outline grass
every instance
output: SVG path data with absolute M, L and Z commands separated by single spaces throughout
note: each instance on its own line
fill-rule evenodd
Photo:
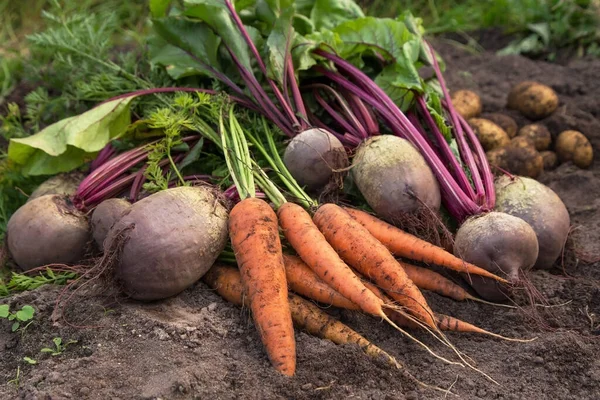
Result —
M 589 55 L 600 56 L 600 0 L 426 0 L 360 0 L 361 5 L 371 14 L 391 17 L 409 8 L 413 14 L 422 18 L 429 34 L 450 33 L 464 33 L 484 28 L 501 28 L 505 33 L 515 35 L 515 41 L 500 52 L 504 54 L 548 55 L 551 60 L 556 51 L 566 48 L 575 49 L 578 56 Z

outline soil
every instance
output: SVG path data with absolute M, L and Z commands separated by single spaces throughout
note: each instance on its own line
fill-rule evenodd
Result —
M 355 345 L 338 346 L 297 331 L 297 375 L 290 379 L 277 374 L 270 366 L 248 312 L 226 303 L 201 282 L 172 299 L 148 304 L 130 301 L 104 306 L 98 298 L 77 299 L 67 314 L 73 324 L 101 326 L 80 328 L 50 318 L 60 288 L 47 286 L 2 300 L 15 308 L 30 303 L 36 310 L 35 322 L 22 333 L 12 333 L 8 322 L 0 324 L 0 399 L 203 399 L 443 399 L 446 394 L 414 385 L 402 372 L 367 356 Z M 531 343 L 514 343 L 474 334 L 447 334 L 456 347 L 474 359 L 477 367 L 497 380 L 497 385 L 471 369 L 444 364 L 382 322 L 356 313 L 329 311 L 402 362 L 420 381 L 451 389 L 457 396 L 446 397 L 465 399 L 600 399 L 600 268 L 600 162 L 586 171 L 566 163 L 538 178 L 557 192 L 570 212 L 573 228 L 563 259 L 553 270 L 532 272 L 531 280 L 555 308 L 539 309 L 547 325 L 542 327 L 520 310 L 493 307 L 477 303 L 459 303 L 427 292 L 433 310 L 458 317 L 505 336 L 537 339 Z M 519 81 L 533 79 L 554 87 L 560 98 L 560 107 L 552 116 L 542 121 L 555 135 L 564 129 L 577 129 L 588 136 L 597 152 L 600 147 L 600 82 L 597 77 L 600 60 L 580 59 L 560 65 L 513 56 L 498 58 L 492 53 L 472 54 L 442 41 L 435 44 L 448 64 L 447 79 L 451 89 L 470 88 L 481 94 L 485 112 L 508 112 L 522 125 L 528 121 L 503 107 L 510 87 Z M 56 336 L 64 341 L 77 340 L 56 356 L 40 352 L 42 347 L 49 347 Z M 452 353 L 425 333 L 413 333 L 441 355 L 452 357 Z M 38 360 L 34 366 L 22 361 L 25 356 Z M 12 382 L 19 371 L 18 386 Z

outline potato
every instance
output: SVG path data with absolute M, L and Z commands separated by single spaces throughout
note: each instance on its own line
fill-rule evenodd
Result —
M 543 158 L 535 148 L 530 146 L 522 147 L 507 146 L 495 149 L 487 153 L 487 158 L 490 165 L 495 166 L 512 174 L 534 178 L 537 178 L 543 170 Z
M 491 113 L 485 114 L 482 117 L 489 120 L 493 122 L 499 126 L 507 133 L 510 138 L 512 138 L 516 136 L 518 130 L 518 126 L 515 120 L 511 117 L 507 115 L 500 113 Z
M 481 113 L 482 109 L 482 105 L 480 97 L 474 92 L 469 90 L 459 90 L 451 94 L 451 99 L 452 103 L 456 110 L 463 118 L 468 119 L 476 117 Z
M 556 153 L 552 151 L 543 151 L 539 153 L 542 157 L 544 166 L 544 170 L 551 170 L 555 168 L 558 164 L 558 159 Z
M 518 131 L 517 136 L 521 136 L 526 137 L 531 139 L 535 145 L 536 150 L 541 151 L 548 150 L 551 144 L 552 139 L 551 135 L 549 131 L 544 125 L 540 124 L 530 124 L 524 126 Z
M 518 148 L 521 147 L 528 147 L 535 148 L 535 145 L 532 139 L 524 136 L 515 136 L 517 137 L 512 138 L 510 142 L 509 146 Z
M 555 91 L 548 86 L 532 81 L 525 81 L 516 85 L 510 90 L 507 101 L 507 108 L 516 109 L 523 115 L 531 120 L 538 120 L 546 117 L 552 114 L 558 106 L 559 100 Z
M 555 146 L 555 150 L 559 160 L 563 162 L 573 161 L 574 164 L 580 168 L 588 168 L 591 164 L 593 160 L 593 149 L 588 139 L 580 131 L 568 130 L 560 133 L 557 138 Z
M 468 120 L 469 123 L 485 151 L 488 151 L 505 146 L 511 141 L 507 134 L 501 127 L 489 120 L 481 118 L 473 118 Z

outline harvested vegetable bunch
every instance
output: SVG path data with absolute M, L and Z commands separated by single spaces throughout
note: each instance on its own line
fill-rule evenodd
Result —
M 7 231 L 9 253 L 17 264 L 25 270 L 53 263 L 73 264 L 80 261 L 89 253 L 87 244 L 91 237 L 87 214 L 105 199 L 129 194 L 129 202 L 136 202 L 143 187 L 148 193 L 194 182 L 210 180 L 210 175 L 181 175 L 179 169 L 195 161 L 203 143 L 199 135 L 182 136 L 186 121 L 180 114 L 189 111 L 184 105 L 189 104 L 188 97 L 175 96 L 172 108 L 157 110 L 144 120 L 135 122 L 133 127 L 143 122 L 159 132 L 164 137 L 150 142 L 146 140 L 132 149 L 119 153 L 110 143 L 104 147 L 90 165 L 90 173 L 78 183 L 76 190 L 69 195 L 62 194 L 48 194 L 32 199 L 12 215 Z M 125 94 L 96 106 L 102 110 L 107 105 L 111 107 L 123 99 L 162 92 L 189 91 L 189 88 L 159 88 Z M 199 107 L 210 103 L 206 94 L 193 103 Z M 123 137 L 130 126 L 125 126 L 119 137 Z M 93 109 L 87 112 L 96 115 L 99 111 Z M 47 134 L 43 131 L 37 134 L 42 137 Z M 178 107 L 182 109 L 178 112 L 172 111 Z M 57 124 L 69 124 L 69 120 Z M 55 162 L 60 162 L 58 155 Z
M 348 303 L 344 298 L 351 302 L 351 309 L 358 309 L 376 317 L 382 318 L 444 362 L 455 363 L 437 355 L 425 345 L 397 326 L 390 320 L 387 311 L 402 309 L 408 319 L 413 320 L 453 349 L 452 345 L 439 330 L 437 323 L 432 317 L 433 313 L 418 288 L 411 280 L 402 266 L 392 255 L 386 247 L 344 209 L 332 203 L 318 205 L 304 193 L 285 166 L 276 149 L 271 130 L 263 118 L 263 131 L 261 135 L 241 129 L 242 131 L 266 161 L 273 172 L 287 188 L 292 196 L 306 207 L 317 208 L 312 217 L 302 206 L 287 201 L 260 168 L 255 167 L 254 175 L 264 192 L 271 200 L 277 212 L 277 216 L 285 238 L 300 258 L 284 255 L 284 263 L 291 279 L 290 287 L 315 300 L 335 303 L 347 307 Z M 384 303 L 367 288 L 352 268 L 367 276 L 388 293 L 394 299 L 393 303 Z M 304 284 L 300 286 L 294 270 L 302 269 Z M 475 267 L 475 272 L 482 272 L 497 279 L 503 280 Z M 457 353 L 463 362 L 473 368 L 461 355 Z M 257 123 L 243 124 L 256 127 Z M 245 147 L 238 145 L 238 150 Z
M 330 183 L 335 183 L 348 165 L 347 155 L 340 141 L 333 135 L 311 124 L 299 88 L 291 53 L 294 37 L 291 21 L 294 7 L 278 10 L 281 16 L 273 26 L 273 36 L 270 40 L 269 47 L 277 47 L 277 52 L 273 52 L 270 57 L 265 57 L 253 39 L 255 32 L 250 33 L 245 27 L 233 4 L 228 0 L 220 2 L 206 1 L 195 2 L 185 9 L 183 15 L 153 20 L 155 32 L 169 44 L 177 47 L 190 54 L 201 73 L 217 80 L 228 88 L 238 101 L 269 118 L 290 140 L 284 159 L 296 179 L 308 190 L 313 192 L 321 190 Z M 239 73 L 232 78 L 213 53 L 220 45 L 228 56 L 233 69 Z M 191 29 L 210 40 L 205 44 L 189 43 L 182 33 L 184 28 Z
M 361 104 L 368 106 L 388 131 L 406 141 L 416 149 L 425 162 L 406 162 L 407 167 L 398 169 L 397 159 L 391 161 L 397 171 L 389 173 L 390 179 L 397 179 L 402 173 L 415 177 L 407 182 L 432 182 L 420 193 L 427 193 L 432 205 L 437 205 L 435 191 L 439 189 L 444 207 L 460 224 L 470 216 L 483 215 L 493 209 L 495 200 L 493 176 L 483 150 L 470 126 L 455 110 L 444 82 L 439 63 L 432 49 L 421 37 L 421 28 L 409 13 L 395 20 L 358 16 L 342 16 L 336 26 L 307 28 L 307 35 L 300 34 L 293 22 L 299 10 L 274 4 L 269 5 L 270 13 L 259 13 L 248 3 L 238 10 L 227 0 L 220 2 L 197 0 L 183 11 L 183 16 L 172 16 L 155 20 L 155 31 L 167 42 L 192 56 L 198 72 L 220 81 L 236 96 L 252 104 L 252 109 L 262 114 L 289 136 L 294 136 L 293 128 L 301 129 L 303 124 L 295 115 L 302 118 L 310 114 L 298 91 L 297 74 L 305 70 L 309 90 L 315 82 L 332 87 L 340 96 L 320 86 L 315 87 L 338 99 L 344 98 L 358 123 L 345 125 L 353 116 L 335 119 L 329 130 L 335 132 L 339 129 L 345 134 L 336 134 L 340 141 L 356 138 L 360 142 L 375 131 L 375 125 L 369 121 L 370 111 L 361 111 Z M 207 56 L 207 43 L 223 50 L 229 57 L 238 76 L 224 74 L 227 58 Z M 418 66 L 433 66 L 438 84 L 425 83 L 418 73 Z M 181 30 L 183 26 L 201 37 L 211 38 L 210 42 L 191 44 Z M 528 266 L 499 266 L 491 259 L 482 266 L 495 273 Z M 262 87 L 252 68 L 254 62 L 263 79 Z M 246 28 L 240 16 L 243 12 L 252 29 Z M 436 179 L 423 179 L 430 171 Z M 368 59 L 370 67 L 363 70 L 357 66 L 366 66 Z M 383 197 L 384 207 L 391 202 Z M 362 191 L 373 191 L 370 185 Z M 380 37 L 391 38 L 381 42 Z M 411 163 L 419 167 L 410 168 Z

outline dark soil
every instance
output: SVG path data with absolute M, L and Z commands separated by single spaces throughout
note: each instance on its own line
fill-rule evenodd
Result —
M 354 346 L 337 346 L 328 341 L 297 332 L 298 353 L 297 374 L 293 379 L 280 376 L 271 368 L 247 312 L 226 303 L 203 284 L 199 283 L 177 297 L 150 305 L 129 301 L 103 308 L 97 299 L 75 300 L 67 316 L 79 325 L 102 325 L 97 328 L 76 328 L 50 319 L 55 300 L 61 288 L 46 287 L 3 300 L 15 307 L 31 303 L 37 311 L 35 322 L 22 333 L 11 333 L 9 323 L 2 323 L 0 333 L 0 399 L 263 399 L 442 399 L 445 394 L 418 387 L 381 361 L 370 359 Z M 473 358 L 479 368 L 500 383 L 494 384 L 473 370 L 444 364 L 382 322 L 354 313 L 335 313 L 346 323 L 401 361 L 422 381 L 451 389 L 461 399 L 600 399 L 600 268 L 600 162 L 588 170 L 581 170 L 567 163 L 539 178 L 555 190 L 568 206 L 574 228 L 562 264 L 550 271 L 539 271 L 532 274 L 532 281 L 551 303 L 561 305 L 550 309 L 539 309 L 548 326 L 545 330 L 520 311 L 472 303 L 460 303 L 431 294 L 427 296 L 434 310 L 460 318 L 497 333 L 513 337 L 539 337 L 531 343 L 513 343 L 473 334 L 448 334 L 449 338 L 459 349 Z M 564 65 L 550 64 L 517 56 L 499 58 L 490 53 L 473 55 L 439 42 L 437 46 L 448 64 L 447 78 L 451 89 L 468 88 L 476 90 L 482 96 L 485 112 L 503 111 L 510 86 L 524 79 L 534 79 L 553 87 L 560 96 L 560 108 L 544 122 L 554 135 L 565 129 L 577 129 L 587 135 L 597 152 L 600 147 L 600 82 L 597 75 L 600 70 L 600 60 L 577 60 Z M 77 341 L 59 355 L 52 356 L 40 352 L 40 348 L 50 346 L 54 337 Z M 441 354 L 452 357 L 449 351 L 425 334 L 414 334 Z M 24 355 L 36 359 L 36 366 L 23 361 Z M 522 125 L 528 121 L 513 112 L 509 112 Z M 20 367 L 19 387 L 9 381 L 15 378 Z

